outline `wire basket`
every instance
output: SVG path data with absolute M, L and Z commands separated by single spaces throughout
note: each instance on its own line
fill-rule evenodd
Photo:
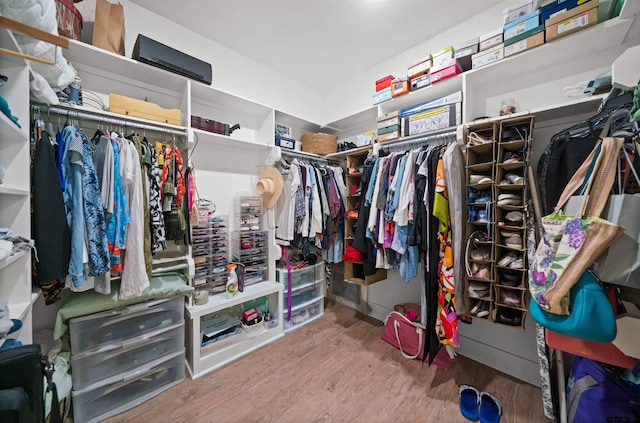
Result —
M 301 145 L 302 151 L 320 155 L 332 154 L 337 152 L 337 136 L 333 135 L 318 133 L 307 133 L 301 136 Z

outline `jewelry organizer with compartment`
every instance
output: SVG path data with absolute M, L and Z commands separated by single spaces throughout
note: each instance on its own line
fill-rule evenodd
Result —
M 208 290 L 210 294 L 215 294 L 224 292 L 227 279 L 227 272 L 226 267 L 228 263 L 228 235 L 227 237 L 228 220 L 228 216 L 216 216 L 212 214 L 205 216 L 201 216 L 197 225 L 192 227 L 192 255 L 195 267 L 194 284 L 195 290 Z
M 524 328 L 527 310 L 526 306 L 528 286 L 528 268 L 526 247 L 527 231 L 526 227 L 527 177 L 528 158 L 534 119 L 533 114 L 515 118 L 507 118 L 494 122 L 487 122 L 470 125 L 466 128 L 465 137 L 467 141 L 466 158 L 467 204 L 468 212 L 465 259 L 466 263 L 465 296 L 469 302 L 469 314 L 475 317 L 487 319 L 502 325 Z

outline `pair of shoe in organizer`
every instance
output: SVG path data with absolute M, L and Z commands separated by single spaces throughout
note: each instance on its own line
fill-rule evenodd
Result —
M 480 392 L 477 388 L 471 385 L 460 385 L 459 389 L 460 411 L 463 416 L 472 421 L 479 421 L 482 423 L 499 423 L 502 413 L 502 409 L 500 401 L 491 393 L 484 391 Z

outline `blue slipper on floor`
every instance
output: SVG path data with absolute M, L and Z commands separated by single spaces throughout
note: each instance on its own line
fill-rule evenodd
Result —
M 481 392 L 480 396 L 479 419 L 481 423 L 499 423 L 502 412 L 500 401 L 496 397 L 491 394 L 487 392 Z
M 477 421 L 479 418 L 478 406 L 479 400 L 479 393 L 478 389 L 473 386 L 469 385 L 460 385 L 459 389 L 460 407 L 461 412 L 464 417 L 473 421 Z

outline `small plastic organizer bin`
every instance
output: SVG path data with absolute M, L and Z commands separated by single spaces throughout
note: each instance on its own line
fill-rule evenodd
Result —
M 247 286 L 267 279 L 268 265 L 268 231 L 249 231 L 247 232 L 232 232 L 231 239 L 231 250 L 233 262 L 241 263 L 245 266 L 244 281 L 244 285 Z
M 192 256 L 195 264 L 194 285 L 197 290 L 208 290 L 211 294 L 223 292 L 227 280 L 228 248 L 228 216 L 218 216 L 208 213 L 200 215 L 198 224 L 192 227 Z
M 236 213 L 234 226 L 235 230 L 243 232 L 248 231 L 259 231 L 263 229 L 263 201 L 261 196 L 237 196 L 235 199 L 235 209 Z
M 70 319 L 69 324 L 72 354 L 76 355 L 90 350 L 94 350 L 104 346 L 117 344 L 134 337 L 149 333 L 159 328 L 183 322 L 184 302 L 183 297 L 174 297 L 170 299 L 163 299 L 136 304 L 116 310 L 107 311 Z
M 160 358 L 127 372 L 121 373 L 103 380 L 101 384 L 95 384 L 85 389 L 76 390 L 72 392 L 74 420 L 78 422 L 89 423 L 98 422 L 132 408 L 185 380 L 184 346 L 180 351 Z
M 184 323 L 180 322 L 169 326 L 160 328 L 147 334 L 128 339 L 116 344 L 111 344 L 79 354 L 71 356 L 72 378 L 74 390 L 79 390 L 108 378 L 117 373 L 127 372 L 141 365 L 176 352 L 180 352 L 184 347 Z

